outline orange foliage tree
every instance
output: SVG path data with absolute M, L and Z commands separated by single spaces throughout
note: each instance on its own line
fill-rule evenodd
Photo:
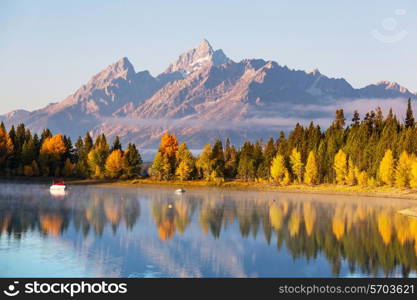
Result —
M 40 161 L 44 175 L 48 176 L 51 172 L 51 175 L 54 171 L 56 176 L 60 174 L 56 174 L 56 170 L 59 169 L 59 165 L 61 164 L 62 155 L 66 152 L 67 148 L 65 144 L 64 139 L 62 134 L 58 134 L 48 138 L 44 141 L 40 150 Z
M 178 149 L 178 142 L 176 136 L 168 133 L 167 133 L 162 136 L 159 150 L 162 154 L 166 154 L 169 158 L 175 157 L 175 155 Z
M 2 127 L 0 127 L 0 165 L 3 165 L 5 162 L 7 158 L 13 151 L 13 143 L 10 137 Z
M 40 154 L 45 154 L 50 155 L 51 159 L 58 160 L 60 159 L 62 154 L 66 152 L 66 146 L 64 142 L 63 136 L 62 134 L 58 134 L 54 136 L 46 139 L 42 145 L 40 152 Z

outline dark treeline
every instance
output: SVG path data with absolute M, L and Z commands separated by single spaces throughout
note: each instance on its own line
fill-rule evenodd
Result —
M 0 174 L 11 176 L 55 176 L 87 178 L 132 178 L 139 175 L 142 163 L 141 157 L 135 145 L 130 143 L 124 151 L 117 136 L 114 140 L 113 144 L 109 145 L 104 135 L 98 136 L 94 141 L 88 132 L 84 138 L 79 137 L 74 146 L 69 137 L 61 134 L 52 135 L 50 129 L 45 129 L 40 136 L 34 134 L 22 124 L 16 127 L 12 126 L 8 133 L 2 122 L 0 128 Z
M 417 161 L 415 157 L 417 150 L 417 133 L 410 98 L 405 119 L 402 123 L 390 110 L 387 116 L 383 116 L 382 110 L 379 108 L 366 114 L 362 120 L 358 112 L 354 112 L 352 120 L 347 122 L 342 109 L 336 111 L 335 119 L 329 128 L 324 131 L 312 122 L 307 128 L 297 124 L 287 138 L 282 131 L 277 139 L 271 137 L 265 144 L 261 141 L 251 142 L 247 140 L 239 150 L 227 139 L 224 147 L 219 139 L 212 145 L 206 145 L 198 157 L 194 158 L 185 144 L 178 146 L 175 136 L 167 135 L 163 137 L 159 151 L 153 163 L 150 174 L 158 179 L 170 180 L 176 178 L 183 180 L 198 179 L 221 181 L 228 179 L 238 179 L 248 181 L 256 180 L 261 181 L 266 180 L 285 185 L 293 183 L 303 183 L 310 184 L 331 183 L 367 186 L 386 185 L 404 187 L 417 187 Z
M 342 109 L 336 111 L 335 119 L 328 129 L 324 131 L 312 122 L 306 127 L 297 124 L 287 137 L 282 131 L 276 139 L 272 137 L 267 141 L 246 142 L 239 148 L 231 144 L 229 138 L 224 143 L 217 139 L 212 145 L 207 144 L 198 157 L 194 157 L 185 143 L 179 144 L 175 136 L 167 133 L 162 137 L 160 146 L 148 174 L 156 180 L 193 180 L 200 179 L 217 182 L 236 179 L 246 181 L 269 181 L 283 185 L 304 183 L 311 185 L 323 183 L 333 183 L 349 185 L 372 186 L 383 185 L 403 187 L 417 187 L 417 131 L 409 99 L 405 121 L 398 120 L 391 110 L 385 117 L 380 108 L 368 113 L 362 118 L 356 110 L 351 121 L 346 120 Z M 12 127 L 8 133 L 2 123 L 0 131 L 0 172 L 7 175 L 83 177 L 81 178 L 133 178 L 138 176 L 141 170 L 142 160 L 135 145 L 130 143 L 124 151 L 117 136 L 110 147 L 104 135 L 100 135 L 94 141 L 88 133 L 84 138 L 79 138 L 73 146 L 69 138 L 61 134 L 53 136 L 47 128 L 40 136 L 34 135 L 22 125 Z

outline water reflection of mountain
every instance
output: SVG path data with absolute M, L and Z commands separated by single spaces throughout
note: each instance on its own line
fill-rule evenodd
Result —
M 256 193 L 208 191 L 192 192 L 182 196 L 176 196 L 170 191 L 154 189 L 145 189 L 140 192 L 141 199 L 148 200 L 145 206 L 152 220 L 145 226 L 156 226 L 156 238 L 163 243 L 178 243 L 184 234 L 191 231 L 195 240 L 197 234 L 203 246 L 212 243 L 204 237 L 220 240 L 229 228 L 237 232 L 241 239 L 254 239 L 279 251 L 285 247 L 295 260 L 303 258 L 312 261 L 323 255 L 331 264 L 334 276 L 339 274 L 341 266 L 344 262 L 348 263 L 351 273 L 358 271 L 371 275 L 383 274 L 388 275 L 401 270 L 404 276 L 417 270 L 417 219 L 409 218 L 395 212 L 409 203 L 398 201 L 361 199 L 357 201 L 350 198 L 334 197 L 325 201 L 316 196 L 281 195 L 270 193 Z M 17 239 L 29 231 L 37 231 L 49 236 L 59 236 L 72 227 L 84 237 L 88 235 L 101 236 L 107 226 L 116 234 L 119 227 L 123 226 L 128 231 L 138 226 L 141 206 L 137 194 L 121 189 L 97 189 L 77 189 L 70 191 L 69 195 L 59 199 L 52 199 L 50 195 L 43 190 L 15 195 L 12 191 L 2 190 L 0 205 L 0 235 L 7 235 Z M 141 248 L 153 251 L 162 247 L 158 242 L 147 243 Z M 237 274 L 243 274 L 242 270 L 235 267 Z M 154 232 L 149 229 L 143 229 L 149 232 Z

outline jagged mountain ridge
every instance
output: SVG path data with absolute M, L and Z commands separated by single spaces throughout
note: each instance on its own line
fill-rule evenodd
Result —
M 222 50 L 213 50 L 208 41 L 203 40 L 197 47 L 183 54 L 161 74 L 154 77 L 147 71 L 137 72 L 126 56 L 94 76 L 74 93 L 63 100 L 32 112 L 20 110 L 9 113 L 0 117 L 8 126 L 22 122 L 33 130 L 38 132 L 47 127 L 56 132 L 63 132 L 75 138 L 90 130 L 94 135 L 102 133 L 112 136 L 119 135 L 123 142 L 134 142 L 142 147 L 151 148 L 156 147 L 162 134 L 167 131 L 175 132 L 182 141 L 186 141 L 192 147 L 198 148 L 216 138 L 231 137 L 232 141 L 238 144 L 247 139 L 265 138 L 277 134 L 276 121 L 282 117 L 298 117 L 308 115 L 317 118 L 326 113 L 301 111 L 295 107 L 312 105 L 325 106 L 340 100 L 349 101 L 362 98 L 373 99 L 404 98 L 415 97 L 415 94 L 395 83 L 384 81 L 358 89 L 353 88 L 345 79 L 330 78 L 315 70 L 308 72 L 290 69 L 275 62 L 258 59 L 247 59 L 236 62 L 227 57 Z

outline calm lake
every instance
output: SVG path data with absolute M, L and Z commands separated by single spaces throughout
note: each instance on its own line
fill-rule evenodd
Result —
M 175 195 L 173 187 L 127 187 L 71 186 L 65 194 L 51 195 L 48 185 L 0 183 L 0 277 L 248 277 L 271 277 L 388 276 L 392 277 L 415 276 L 417 268 L 417 219 L 397 214 L 398 209 L 416 206 L 416 202 L 404 200 L 264 192 L 236 191 L 212 188 L 189 189 L 183 195 Z

